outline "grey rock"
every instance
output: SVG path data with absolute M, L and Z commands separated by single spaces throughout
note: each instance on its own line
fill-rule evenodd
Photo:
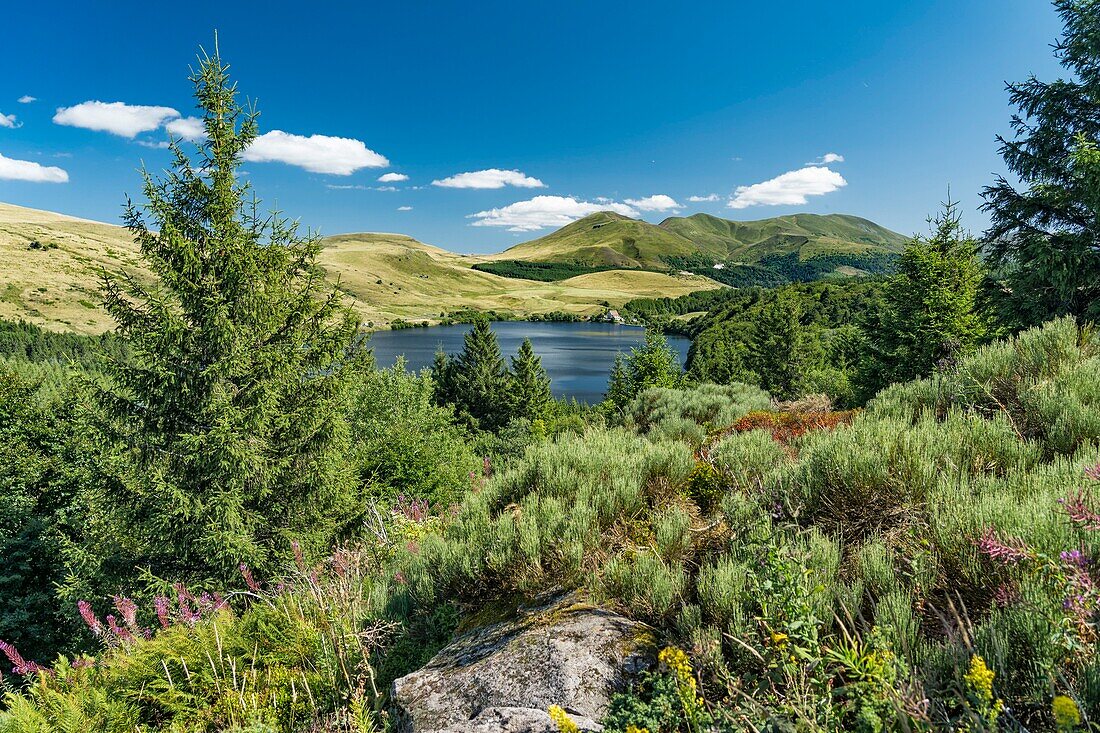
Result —
M 606 712 L 611 694 L 652 662 L 656 636 L 648 626 L 583 602 L 577 595 L 558 597 L 535 608 L 523 609 L 507 620 L 490 623 L 458 636 L 421 669 L 395 681 L 391 696 L 398 709 L 398 730 L 402 733 L 458 733 L 463 730 L 489 733 L 558 733 L 546 711 L 552 704 L 564 708 L 583 731 L 599 731 L 596 723 Z
M 440 732 L 444 733 L 560 733 L 559 728 L 546 711 L 529 708 L 505 707 L 493 707 L 484 710 L 471 720 L 454 723 Z M 582 733 L 598 733 L 604 729 L 600 724 L 577 715 L 570 715 Z

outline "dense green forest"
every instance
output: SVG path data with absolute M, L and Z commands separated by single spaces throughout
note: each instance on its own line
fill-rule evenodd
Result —
M 586 265 L 555 262 L 542 262 L 511 260 L 492 261 L 473 265 L 473 269 L 506 277 L 548 282 L 564 280 L 575 276 L 614 269 L 610 267 L 599 267 Z
M 774 287 L 797 282 L 807 282 L 829 277 L 847 277 L 844 273 L 837 274 L 838 268 L 849 268 L 863 275 L 880 275 L 892 273 L 896 268 L 898 257 L 891 253 L 829 253 L 801 259 L 798 252 L 784 254 L 770 254 L 751 264 L 731 262 L 721 262 L 702 254 L 680 257 L 667 257 L 667 261 L 671 268 L 704 275 L 729 286 L 740 288 L 757 286 L 764 287 Z
M 613 696 L 602 723 L 607 733 L 699 733 L 714 731 L 1084 731 L 1100 722 L 1100 330 L 1100 152 L 1100 17 L 1092 3 L 1058 1 L 1066 29 L 1057 53 L 1074 80 L 1010 86 L 1021 116 L 1001 152 L 1018 183 L 998 179 L 985 193 L 994 229 L 980 238 L 965 232 L 957 205 L 948 200 L 891 266 L 870 278 L 760 285 L 634 303 L 627 309 L 653 322 L 699 311 L 686 371 L 657 327 L 613 365 L 605 401 L 590 406 L 556 400 L 534 345 L 504 355 L 485 317 L 476 317 L 462 349 L 419 374 L 376 367 L 359 321 L 316 266 L 320 243 L 283 218 L 259 213 L 239 166 L 257 131 L 255 110 L 243 110 L 222 58 L 203 56 L 192 76 L 206 134 L 194 159 L 173 142 L 175 168 L 162 179 L 144 172 L 144 205 L 130 203 L 126 220 L 159 287 L 108 276 L 102 296 L 117 329 L 101 339 L 53 334 L 22 323 L 0 327 L 0 652 L 4 657 L 0 731 L 399 731 L 390 685 L 480 620 L 530 599 L 575 591 L 592 604 L 649 624 L 650 664 Z M 568 711 L 552 709 L 559 730 L 577 731 Z

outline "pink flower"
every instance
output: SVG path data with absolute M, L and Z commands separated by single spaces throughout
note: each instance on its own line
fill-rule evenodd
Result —
M 80 615 L 93 634 L 98 635 L 102 633 L 103 629 L 102 625 L 92 610 L 90 603 L 84 600 L 80 600 L 77 604 Z
M 394 574 L 394 580 L 399 584 L 404 585 L 408 584 L 405 575 L 400 571 L 396 571 Z
M 994 591 L 993 602 L 998 607 L 1003 608 L 1016 604 L 1020 599 L 1020 594 L 1018 588 L 1009 584 L 1002 584 Z
M 1060 501 L 1063 505 L 1071 521 L 1090 531 L 1100 531 L 1100 514 L 1093 510 L 1088 504 L 1086 498 L 1083 494 L 1079 493 Z
M 989 526 L 976 542 L 979 551 L 991 558 L 1005 564 L 1016 564 L 1025 560 L 1034 559 L 1034 552 L 1018 539 L 1010 538 L 1006 540 L 1000 540 L 993 528 Z
M 1100 463 L 1098 463 L 1094 466 L 1085 469 L 1085 473 L 1086 477 L 1094 481 L 1100 482 Z
M 154 600 L 154 607 L 160 624 L 162 628 L 167 628 L 171 625 L 170 612 L 170 601 L 168 597 L 161 595 L 157 595 Z
M 138 608 L 136 603 L 130 599 L 125 597 L 116 595 L 113 599 L 115 607 L 121 616 L 126 627 L 133 631 L 137 629 L 136 617 Z
M 248 588 L 255 593 L 259 593 L 261 589 L 260 585 L 255 579 L 249 567 L 245 563 L 241 563 L 239 568 Z
M 133 635 L 126 629 L 121 627 L 117 624 L 116 618 L 113 614 L 109 614 L 105 617 L 110 631 L 117 639 L 129 641 L 133 639 Z
M 181 620 L 191 625 L 195 623 L 201 618 L 201 614 L 190 605 L 192 600 L 194 600 L 192 595 L 182 583 L 178 583 L 174 585 L 177 593 L 178 608 Z
M 13 666 L 13 673 L 21 675 L 34 674 L 42 669 L 36 663 L 26 661 L 11 643 L 0 641 L 0 650 Z

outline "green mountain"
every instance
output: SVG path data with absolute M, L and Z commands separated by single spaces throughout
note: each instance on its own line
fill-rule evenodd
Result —
M 598 267 L 669 269 L 663 258 L 692 256 L 698 252 L 698 245 L 677 233 L 643 221 L 634 219 L 609 211 L 595 213 L 569 224 L 546 236 L 520 244 L 492 257 L 497 260 L 512 260 L 542 262 L 563 262 Z
M 700 252 L 716 258 L 754 264 L 769 256 L 798 253 L 801 260 L 832 254 L 900 253 L 909 238 L 862 218 L 844 214 L 798 214 L 745 222 L 732 221 L 702 213 L 686 217 L 670 217 L 661 223 L 660 227 L 694 243 Z
M 611 212 L 598 212 L 570 224 L 546 236 L 517 245 L 491 258 L 495 260 L 568 263 L 593 267 L 660 269 L 678 268 L 686 261 L 698 261 L 700 257 L 717 262 L 754 264 L 780 257 L 795 256 L 801 261 L 827 256 L 889 255 L 901 252 L 908 238 L 865 219 L 848 215 L 798 214 L 740 223 L 701 213 L 687 217 L 669 217 L 658 226 Z

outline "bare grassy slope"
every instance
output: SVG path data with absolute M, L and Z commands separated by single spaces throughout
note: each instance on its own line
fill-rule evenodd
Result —
M 110 326 L 110 320 L 98 306 L 100 274 L 103 268 L 116 271 L 143 273 L 134 243 L 126 229 L 102 223 L 0 203 L 0 318 L 11 319 L 20 318 L 57 330 L 73 330 L 83 332 L 99 332 Z
M 458 255 L 399 234 L 342 234 L 325 239 L 320 261 L 328 274 L 350 296 L 365 320 L 381 327 L 397 318 L 417 320 L 437 318 L 440 313 L 466 307 L 510 311 L 524 315 L 558 310 L 584 314 L 600 312 L 603 301 L 617 307 L 636 297 L 674 296 L 719 286 L 706 278 L 643 272 L 601 272 L 556 283 L 511 279 L 472 270 L 472 265 L 486 258 Z M 129 234 L 125 228 L 7 204 L 0 204 L 0 319 L 23 319 L 57 330 L 97 333 L 110 327 L 110 320 L 99 306 L 98 291 L 102 269 L 148 277 Z

